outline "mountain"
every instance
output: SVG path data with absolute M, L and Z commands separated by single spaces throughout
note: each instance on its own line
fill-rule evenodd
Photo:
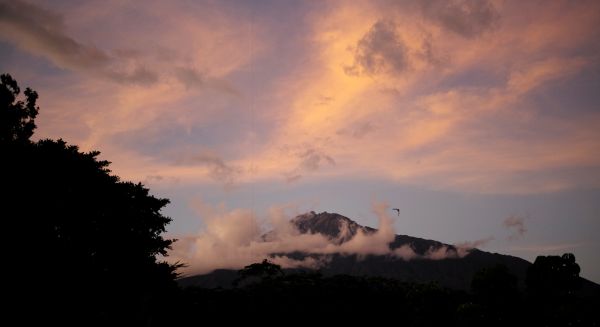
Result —
M 391 250 L 408 247 L 416 254 L 416 258 L 406 260 L 390 255 L 366 255 L 296 253 L 276 253 L 298 260 L 307 258 L 322 259 L 326 257 L 326 264 L 318 269 L 324 276 L 343 274 L 359 276 L 376 276 L 397 279 L 410 282 L 436 282 L 445 287 L 462 290 L 467 290 L 475 273 L 484 268 L 502 264 L 506 266 L 519 280 L 520 287 L 524 287 L 524 283 L 527 269 L 532 263 L 517 257 L 487 252 L 476 249 L 471 249 L 463 256 L 454 255 L 443 259 L 436 259 L 426 258 L 428 254 L 441 249 L 448 253 L 459 253 L 459 249 L 454 246 L 435 241 L 404 235 L 396 235 L 389 245 Z M 310 212 L 299 216 L 289 221 L 302 233 L 319 233 L 330 239 L 332 243 L 341 244 L 349 241 L 360 231 L 367 235 L 377 232 L 374 228 L 363 226 L 348 218 L 338 214 L 324 212 L 320 213 Z M 232 282 L 238 276 L 234 270 L 220 269 L 208 274 L 186 277 L 179 280 L 180 285 L 185 286 L 193 285 L 208 288 L 219 287 L 230 287 Z M 263 235 L 263 240 L 267 240 L 271 237 L 270 233 Z M 594 284 L 584 279 L 584 283 Z
M 291 220 L 291 223 L 302 233 L 319 233 L 325 236 L 339 244 L 350 240 L 360 230 L 367 234 L 375 233 L 376 229 L 359 225 L 358 223 L 344 216 L 334 213 L 323 212 L 318 214 L 313 211 L 298 216 Z

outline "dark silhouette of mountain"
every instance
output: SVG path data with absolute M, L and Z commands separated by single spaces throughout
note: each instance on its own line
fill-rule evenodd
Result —
M 279 253 L 275 255 L 285 255 L 293 259 L 301 260 L 309 256 L 318 259 L 327 256 L 327 264 L 319 268 L 320 273 L 326 276 L 330 276 L 343 274 L 357 276 L 366 276 L 391 278 L 409 282 L 425 283 L 430 282 L 437 282 L 442 286 L 460 290 L 469 290 L 474 275 L 482 269 L 499 265 L 505 265 L 510 272 L 518 278 L 518 286 L 524 289 L 527 270 L 531 263 L 521 258 L 508 255 L 487 252 L 476 249 L 471 249 L 468 254 L 461 258 L 456 256 L 437 260 L 418 257 L 446 246 L 448 252 L 457 251 L 457 247 L 432 240 L 425 239 L 404 235 L 396 235 L 393 241 L 389 245 L 392 250 L 408 245 L 418 256 L 410 260 L 406 260 L 389 255 L 370 255 L 364 256 L 341 254 L 331 254 L 327 255 L 295 252 L 291 253 Z M 374 228 L 363 226 L 348 218 L 338 214 L 324 212 L 320 213 L 310 212 L 296 217 L 290 221 L 302 233 L 320 233 L 336 243 L 348 242 L 359 230 L 367 234 L 377 232 Z M 231 287 L 233 281 L 237 276 L 234 270 L 228 270 L 220 269 L 208 274 L 186 277 L 179 280 L 180 286 L 199 286 L 207 288 L 222 287 L 226 288 Z M 599 289 L 597 285 L 582 278 L 582 289 Z M 307 269 L 287 269 L 286 272 L 294 272 Z M 262 237 L 267 241 L 270 237 L 270 232 Z
M 350 240 L 360 230 L 367 234 L 375 233 L 376 229 L 359 225 L 358 223 L 344 216 L 334 213 L 323 212 L 318 214 L 313 211 L 296 217 L 291 221 L 301 233 L 319 233 L 326 236 L 337 243 L 343 243 Z

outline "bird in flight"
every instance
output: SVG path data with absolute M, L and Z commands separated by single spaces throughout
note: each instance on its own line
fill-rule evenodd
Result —
M 394 211 L 397 211 L 398 217 L 400 214 L 400 209 L 396 208 L 391 209 Z

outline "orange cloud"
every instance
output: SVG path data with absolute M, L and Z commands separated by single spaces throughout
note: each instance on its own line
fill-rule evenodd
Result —
M 40 137 L 68 136 L 67 140 L 81 145 L 84 150 L 99 149 L 114 162 L 113 169 L 125 178 L 139 180 L 158 175 L 167 177 L 156 183 L 178 180 L 188 183 L 218 183 L 231 184 L 264 181 L 301 183 L 305 180 L 359 176 L 389 179 L 431 187 L 481 192 L 533 192 L 571 188 L 583 182 L 575 174 L 558 176 L 550 172 L 599 166 L 597 114 L 589 113 L 560 118 L 548 117 L 531 96 L 556 82 L 567 81 L 598 65 L 595 27 L 600 20 L 596 4 L 557 2 L 543 6 L 505 2 L 465 2 L 462 6 L 435 1 L 423 4 L 355 2 L 334 2 L 317 10 L 307 10 L 287 31 L 295 35 L 287 38 L 270 18 L 216 3 L 200 7 L 183 4 L 168 5 L 155 3 L 139 8 L 140 18 L 165 17 L 158 27 L 144 19 L 138 27 L 112 13 L 125 11 L 130 4 L 105 4 L 96 10 L 88 10 L 98 4 L 81 4 L 57 14 L 39 9 L 48 23 L 37 30 L 23 28 L 17 21 L 4 18 L 3 23 L 27 38 L 2 37 L 25 51 L 37 53 L 77 76 L 76 86 L 53 86 L 41 91 Z M 117 84 L 80 69 L 81 64 L 48 44 L 66 41 L 87 54 L 94 48 L 109 58 L 106 70 L 132 72 L 138 67 L 147 67 L 158 75 L 151 85 Z M 213 160 L 180 161 L 200 153 L 211 153 Z M 89 31 L 90 22 L 109 26 L 107 31 Z M 282 42 L 296 49 L 281 60 Z M 125 144 L 123 139 L 133 135 L 144 136 Z M 151 32 L 159 44 L 141 36 Z M 185 144 L 163 142 L 180 137 Z M 276 60 L 295 63 L 275 67 Z M 530 179 L 516 178 L 533 171 Z M 587 178 L 594 186 L 598 178 Z M 75 100 L 78 94 L 89 100 Z

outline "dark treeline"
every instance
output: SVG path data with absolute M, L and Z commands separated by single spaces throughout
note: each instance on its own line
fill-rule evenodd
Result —
M 597 310 L 600 306 L 598 295 L 587 294 L 580 289 L 579 268 L 572 253 L 561 256 L 539 257 L 528 271 L 526 288 L 519 288 L 517 279 L 503 264 L 483 269 L 473 277 L 471 291 L 460 291 L 441 287 L 435 283 L 408 283 L 392 279 L 341 275 L 327 277 L 311 272 L 285 274 L 278 266 L 266 261 L 248 266 L 238 272 L 239 277 L 233 289 L 209 289 L 189 287 L 182 291 L 183 298 L 177 317 L 183 322 L 194 322 L 199 315 L 207 318 L 234 321 L 242 316 L 249 321 L 261 321 L 265 319 L 289 323 L 317 323 L 327 321 L 341 323 L 391 323 L 404 326 L 597 326 L 600 320 Z
M 504 266 L 489 267 L 475 274 L 470 292 L 446 289 L 434 284 L 416 284 L 381 278 L 342 276 L 325 277 L 317 273 L 287 273 L 267 261 L 251 265 L 239 271 L 236 287 L 229 289 L 180 288 L 177 284 L 177 269 L 181 266 L 161 261 L 174 241 L 162 237 L 170 218 L 159 213 L 169 200 L 153 197 L 143 185 L 122 181 L 108 170 L 109 162 L 98 159 L 99 152 L 81 152 L 78 147 L 59 140 L 32 141 L 38 109 L 36 92 L 28 88 L 22 93 L 16 81 L 6 73 L 0 79 L 0 171 L 1 204 L 6 254 L 5 259 L 4 320 L 16 325 L 139 326 L 194 325 L 241 321 L 250 324 L 291 324 L 301 322 L 318 324 L 325 321 L 352 323 L 364 321 L 370 324 L 377 321 L 406 326 L 434 326 L 438 325 L 483 326 L 529 325 L 534 326 L 598 326 L 598 294 L 589 294 L 581 290 L 578 266 L 573 255 L 567 254 L 560 257 L 538 257 L 527 273 L 526 288 L 519 288 L 516 277 Z
M 109 162 L 98 159 L 99 152 L 81 152 L 77 146 L 69 145 L 62 140 L 30 140 L 36 127 L 35 120 L 38 113 L 37 93 L 28 88 L 22 93 L 17 83 L 9 74 L 0 75 L 0 141 L 1 207 L 7 246 L 8 280 L 5 295 L 8 305 L 8 312 L 19 325 L 56 324 L 90 325 L 151 324 L 161 320 L 177 288 L 175 281 L 177 265 L 168 264 L 157 259 L 159 255 L 166 255 L 172 241 L 161 236 L 171 219 L 159 213 L 169 200 L 154 198 L 143 185 L 122 181 L 108 170 Z

